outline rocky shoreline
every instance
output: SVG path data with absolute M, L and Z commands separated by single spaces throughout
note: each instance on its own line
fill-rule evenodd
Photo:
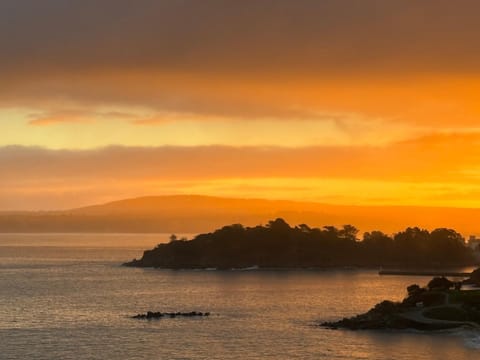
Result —
M 407 287 L 407 297 L 400 302 L 394 302 L 385 300 L 376 305 L 366 313 L 332 322 L 322 322 L 321 326 L 333 329 L 363 330 L 368 329 L 376 330 L 381 329 L 412 329 L 432 331 L 456 328 L 461 327 L 480 328 L 480 290 L 461 290 L 462 284 L 453 282 L 443 277 L 436 277 L 431 280 L 426 287 L 421 287 L 415 284 Z M 463 283 L 473 283 L 472 277 Z

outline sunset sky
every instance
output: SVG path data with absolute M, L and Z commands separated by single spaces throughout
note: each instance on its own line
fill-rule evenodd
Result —
M 187 194 L 303 200 L 340 204 L 479 207 L 480 201 L 480 2 L 475 0 L 375 0 L 246 0 L 242 1 L 150 0 L 1 0 L 0 11 L 0 210 L 61 209 L 144 195 Z

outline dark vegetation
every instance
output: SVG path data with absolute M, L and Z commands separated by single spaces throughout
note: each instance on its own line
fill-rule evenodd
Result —
M 190 240 L 178 240 L 174 237 L 169 244 L 160 244 L 154 249 L 145 251 L 142 258 L 125 264 L 129 266 L 170 268 L 215 268 L 219 269 L 242 268 L 257 266 L 261 268 L 294 268 L 356 266 L 374 267 L 383 266 L 402 268 L 440 268 L 470 265 L 475 263 L 472 250 L 466 246 L 463 237 L 454 230 L 444 228 L 436 229 L 431 232 L 415 227 L 409 228 L 392 236 L 376 231 L 364 233 L 362 240 L 358 239 L 358 231 L 354 226 L 345 225 L 341 228 L 326 226 L 322 228 L 311 228 L 304 224 L 292 227 L 282 219 L 278 218 L 264 226 L 245 227 L 240 224 L 226 226 L 211 233 L 201 234 Z

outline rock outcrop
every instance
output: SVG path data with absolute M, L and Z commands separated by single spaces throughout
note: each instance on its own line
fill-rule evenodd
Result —
M 203 317 L 210 316 L 210 312 L 194 312 L 196 311 L 188 312 L 164 312 L 166 313 L 149 311 L 146 313 L 139 314 L 132 316 L 132 318 L 137 319 L 148 319 L 146 320 L 153 319 L 170 318 L 183 317 Z
M 407 297 L 401 302 L 394 302 L 386 300 L 376 305 L 366 313 L 332 322 L 322 322 L 322 326 L 334 329 L 344 328 L 353 330 L 368 329 L 400 329 L 437 330 L 461 327 L 469 327 L 480 328 L 480 290 L 460 290 L 456 286 L 454 290 L 450 289 L 456 284 L 444 278 L 433 278 L 427 288 L 422 288 L 415 284 L 407 287 Z

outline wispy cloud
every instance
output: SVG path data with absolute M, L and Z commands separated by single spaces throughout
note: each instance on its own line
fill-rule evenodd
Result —
M 38 126 L 48 126 L 57 124 L 74 123 L 91 123 L 93 119 L 91 118 L 90 113 L 82 111 L 65 111 L 63 112 L 57 112 L 47 113 L 39 115 L 31 115 L 32 119 L 28 122 L 29 125 Z
M 89 124 L 95 123 L 98 119 L 109 120 L 113 119 L 128 120 L 133 119 L 138 116 L 136 114 L 118 111 L 110 111 L 71 109 L 63 110 L 47 111 L 40 113 L 33 113 L 28 116 L 30 119 L 28 122 L 29 125 L 38 126 L 47 126 L 59 124 L 67 124 L 72 123 L 76 124 L 80 123 Z
M 423 182 L 447 181 L 464 182 L 477 181 L 476 173 L 467 170 L 478 170 L 480 133 L 474 134 L 434 134 L 406 141 L 378 146 L 359 145 L 337 146 L 314 146 L 299 148 L 272 146 L 253 146 L 243 147 L 221 146 L 200 146 L 124 147 L 118 146 L 88 150 L 49 150 L 42 148 L 7 146 L 0 149 L 0 168 L 9 168 L 9 172 L 2 175 L 3 179 L 15 179 L 19 178 L 38 179 L 53 176 L 73 178 L 83 177 L 142 178 L 166 178 L 179 180 L 191 178 L 200 179 L 212 178 L 271 177 L 312 177 L 370 179 L 389 181 L 397 180 Z

